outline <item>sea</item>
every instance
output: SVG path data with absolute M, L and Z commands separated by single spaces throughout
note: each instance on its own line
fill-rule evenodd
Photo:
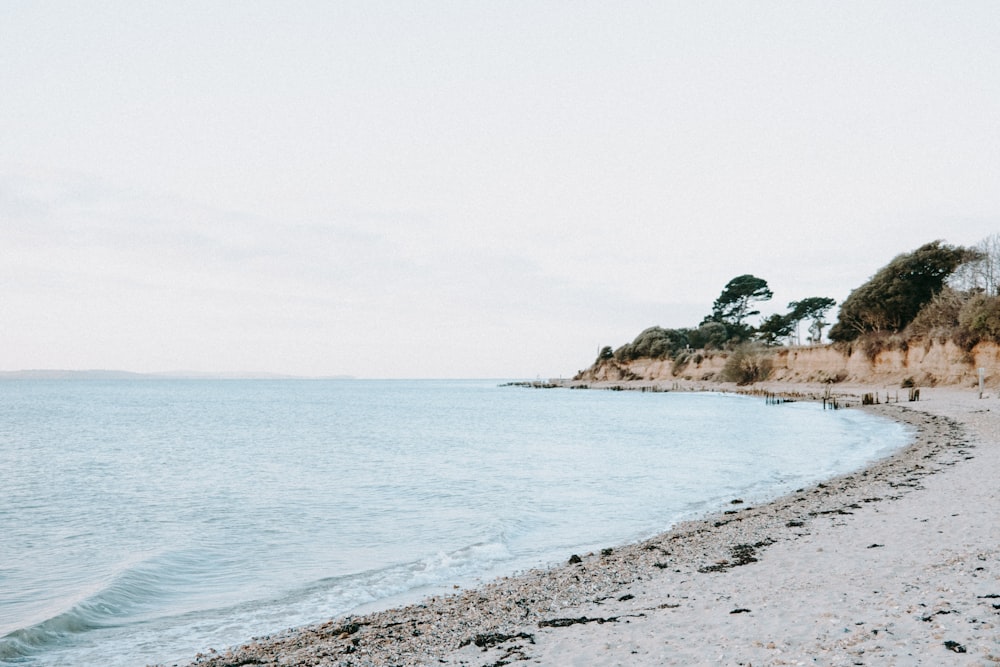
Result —
M 196 654 L 335 616 L 388 607 L 582 554 L 644 538 L 727 505 L 732 499 L 760 502 L 865 465 L 907 444 L 913 435 L 901 424 L 858 410 L 828 410 L 808 401 L 770 405 L 760 398 L 714 393 L 529 389 L 498 380 L 440 381 L 150 379 L 146 380 L 0 380 L 0 665 L 130 667 L 191 662 Z

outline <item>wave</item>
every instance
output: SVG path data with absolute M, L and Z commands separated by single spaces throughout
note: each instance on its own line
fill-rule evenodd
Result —
M 207 553 L 177 552 L 153 557 L 128 565 L 106 585 L 61 613 L 0 637 L 0 664 L 26 664 L 47 663 L 43 654 L 78 645 L 90 633 L 127 627 L 128 633 L 171 636 L 176 640 L 219 642 L 209 635 L 227 628 L 233 643 L 264 631 L 322 621 L 367 605 L 385 604 L 404 595 L 422 596 L 430 590 L 450 588 L 453 583 L 462 583 L 511 561 L 512 555 L 502 537 L 382 568 L 324 578 L 277 596 L 207 609 L 174 607 L 170 600 L 183 601 L 188 591 L 203 588 L 208 557 Z M 207 630 L 210 634 L 200 639 L 199 635 Z M 192 644 L 193 653 L 201 645 Z M 163 656 L 150 656 L 152 662 Z
M 60 613 L 36 623 L 15 630 L 0 638 L 0 662 L 19 662 L 23 659 L 69 642 L 74 638 L 90 632 L 141 622 L 152 617 L 173 599 L 205 578 L 210 560 L 204 553 L 185 551 L 144 557 L 123 564 L 107 583 Z
M 480 542 L 447 552 L 443 551 L 415 560 L 375 569 L 323 578 L 270 599 L 250 601 L 232 608 L 216 610 L 212 615 L 218 618 L 219 624 L 231 625 L 235 617 L 246 622 L 237 640 L 277 628 L 305 625 L 364 609 L 378 608 L 415 600 L 435 591 L 451 590 L 453 585 L 466 584 L 491 572 L 505 570 L 515 559 L 502 536 L 500 539 Z M 202 614 L 200 623 L 206 620 Z

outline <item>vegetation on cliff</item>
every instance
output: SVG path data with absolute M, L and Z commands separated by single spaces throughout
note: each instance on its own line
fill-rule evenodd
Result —
M 981 254 L 974 250 L 943 244 L 939 240 L 924 245 L 912 252 L 899 255 L 864 284 L 852 291 L 841 305 L 837 323 L 830 329 L 829 338 L 834 341 L 852 341 L 862 335 L 900 332 L 914 320 L 922 309 L 945 287 L 946 281 L 962 263 L 982 259 Z
M 698 327 L 671 329 L 655 326 L 645 329 L 633 341 L 614 350 L 609 346 L 602 348 L 597 362 L 614 360 L 624 362 L 642 358 L 675 359 L 691 350 L 711 350 L 732 349 L 742 344 L 759 343 L 769 346 L 778 344 L 782 341 L 796 339 L 799 324 L 804 321 L 812 322 L 811 328 L 817 340 L 826 323 L 822 320 L 825 314 L 835 304 L 835 300 L 825 297 L 812 297 L 788 303 L 789 313 L 770 315 L 758 328 L 748 324 L 747 318 L 758 315 L 759 311 L 754 309 L 754 304 L 771 299 L 773 294 L 765 280 L 749 274 L 744 274 L 729 281 L 713 304 L 712 310 L 702 321 Z
M 858 344 L 872 359 L 883 349 L 904 348 L 914 339 L 950 341 L 968 351 L 981 342 L 1000 342 L 1000 234 L 996 234 L 969 248 L 934 241 L 892 259 L 865 283 L 852 291 L 842 304 L 828 338 L 848 353 Z M 712 305 L 712 310 L 697 327 L 673 329 L 655 326 L 645 329 L 631 342 L 614 349 L 609 346 L 602 348 L 593 368 L 608 364 L 624 365 L 639 359 L 672 360 L 675 373 L 707 351 L 719 350 L 729 354 L 722 379 L 745 383 L 767 378 L 770 352 L 776 345 L 800 343 L 800 323 L 809 322 L 807 343 L 820 343 L 826 325 L 825 314 L 837 304 L 829 297 L 808 297 L 789 303 L 787 312 L 772 314 L 753 327 L 748 319 L 759 314 L 756 305 L 774 296 L 765 279 L 745 273 L 730 280 Z
M 837 324 L 830 331 L 831 340 L 847 345 L 860 344 L 872 359 L 883 349 L 905 349 L 916 340 L 935 341 L 943 344 L 949 341 L 969 352 L 979 343 L 1000 343 L 1000 233 L 987 238 L 972 248 L 955 247 L 938 242 L 927 244 L 910 253 L 897 256 L 866 283 L 852 292 L 841 306 Z

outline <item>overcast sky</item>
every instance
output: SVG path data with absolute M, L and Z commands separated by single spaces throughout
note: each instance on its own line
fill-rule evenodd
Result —
M 894 256 L 937 238 L 965 246 L 1000 230 L 1000 2 L 469 2 L 139 2 L 3 1 L 0 5 L 0 371 L 31 368 L 232 371 L 373 377 L 559 377 L 589 365 L 601 345 L 619 346 L 648 326 L 696 326 L 731 277 L 749 272 L 767 280 L 775 293 L 766 313 L 810 295 L 842 299 Z

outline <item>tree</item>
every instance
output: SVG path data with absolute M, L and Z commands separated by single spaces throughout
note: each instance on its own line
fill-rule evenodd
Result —
M 812 344 L 819 344 L 822 340 L 822 334 L 823 330 L 828 324 L 821 316 L 813 320 L 809 328 L 809 333 L 808 342 Z
M 756 330 L 757 338 L 768 345 L 775 345 L 782 339 L 797 336 L 798 325 L 804 320 L 811 320 L 810 331 L 812 341 L 819 341 L 826 323 L 823 319 L 824 313 L 836 303 L 834 299 L 823 297 L 810 297 L 799 301 L 794 301 L 788 304 L 789 312 L 785 314 L 773 314 L 766 318 Z
M 792 320 L 790 315 L 773 314 L 764 320 L 758 328 L 757 333 L 758 338 L 763 341 L 766 345 L 773 345 L 777 344 L 779 340 L 791 336 L 797 323 L 797 320 Z
M 908 325 L 918 313 L 944 286 L 947 279 L 961 263 L 981 257 L 978 251 L 945 244 L 941 241 L 933 241 L 912 252 L 899 255 L 864 284 L 852 291 L 841 306 L 837 322 L 829 332 L 830 339 L 836 341 L 850 341 L 865 333 L 898 332 Z
M 750 316 L 759 314 L 759 311 L 750 309 L 753 303 L 771 299 L 773 294 L 765 280 L 749 274 L 745 274 L 736 277 L 729 281 L 718 298 L 714 301 L 712 313 L 706 320 L 720 322 L 732 326 L 737 329 L 744 329 L 744 319 Z
M 989 296 L 1000 295 L 1000 234 L 992 234 L 976 244 L 973 248 L 979 255 L 966 261 L 958 267 L 948 282 L 954 288 L 963 292 L 981 292 Z
M 773 295 L 765 280 L 749 274 L 744 274 L 729 281 L 713 304 L 712 313 L 703 320 L 702 325 L 715 323 L 724 327 L 723 344 L 730 345 L 752 339 L 754 331 L 753 327 L 745 323 L 747 317 L 760 314 L 758 310 L 752 310 L 752 305 L 757 302 L 769 300 Z
M 787 316 L 791 322 L 793 330 L 797 330 L 799 323 L 805 320 L 811 320 L 810 329 L 809 327 L 811 342 L 820 342 L 823 328 L 828 324 L 823 319 L 826 312 L 836 304 L 835 299 L 824 297 L 810 297 L 797 301 L 793 301 L 788 304 L 790 312 Z

